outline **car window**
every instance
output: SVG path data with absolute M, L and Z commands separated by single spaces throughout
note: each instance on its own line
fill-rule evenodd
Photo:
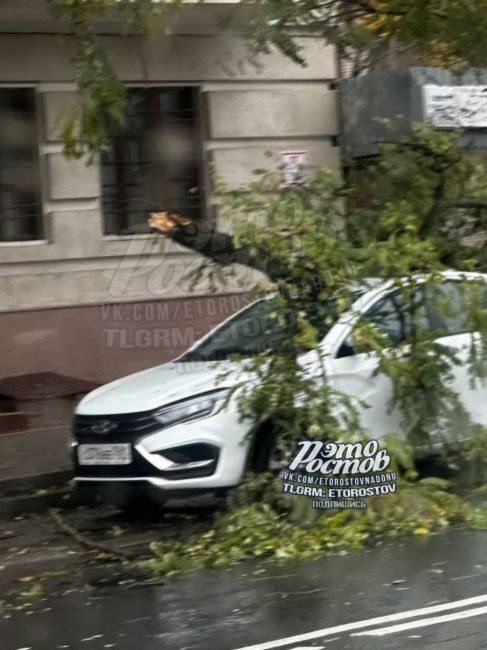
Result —
M 390 342 L 392 346 L 397 345 L 402 342 L 407 338 L 408 330 L 407 324 L 408 320 L 404 303 L 401 297 L 396 293 L 382 300 L 367 313 L 367 320 L 376 326 L 387 338 Z
M 426 288 L 428 304 L 432 315 L 433 328 L 437 331 L 439 336 L 451 336 L 472 331 L 474 328 L 470 317 L 468 308 L 469 298 L 469 287 L 474 283 L 467 281 L 447 281 L 440 285 L 430 286 Z M 487 308 L 487 287 L 482 287 L 483 295 L 482 304 L 484 308 Z
M 275 299 L 263 299 L 251 305 L 238 313 L 225 324 L 216 330 L 180 358 L 181 362 L 198 361 L 213 361 L 227 359 L 233 355 L 249 357 L 270 349 L 285 351 L 287 342 L 298 332 L 295 316 L 291 310 L 284 310 L 278 307 Z M 306 314 L 308 321 L 316 330 L 318 340 L 322 339 L 333 324 L 337 317 L 336 300 L 331 298 L 310 306 Z
M 251 356 L 271 347 L 278 334 L 290 327 L 288 315 L 280 313 L 280 320 L 273 318 L 273 300 L 261 300 L 246 308 L 234 316 L 228 323 L 217 329 L 205 340 L 184 355 L 181 361 L 197 361 L 220 360 L 228 358 L 233 355 Z
M 430 320 L 428 316 L 422 289 L 418 289 L 415 296 L 415 312 L 413 321 L 409 307 L 400 293 L 396 291 L 381 299 L 368 310 L 365 315 L 366 320 L 376 326 L 380 332 L 384 334 L 391 347 L 399 345 L 407 340 L 411 333 L 412 323 L 417 327 L 422 329 L 430 327 Z M 344 341 L 337 354 L 337 358 L 358 354 L 354 347 L 353 334 Z

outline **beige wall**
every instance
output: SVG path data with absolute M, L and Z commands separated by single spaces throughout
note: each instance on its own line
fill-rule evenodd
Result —
M 39 146 L 43 191 L 45 237 L 43 241 L 24 243 L 0 243 L 0 312 L 61 306 L 174 297 L 208 293 L 208 284 L 203 281 L 192 291 L 184 278 L 188 268 L 200 264 L 197 256 L 169 242 L 154 243 L 152 236 L 104 237 L 100 200 L 100 177 L 97 165 L 86 166 L 85 161 L 69 161 L 63 156 L 59 133 L 64 118 L 76 103 L 68 44 L 49 34 L 12 34 L 0 37 L 0 84 L 25 83 L 34 85 L 38 94 L 40 142 Z M 254 168 L 270 164 L 265 151 L 279 152 L 290 148 L 306 149 L 311 165 L 338 166 L 338 150 L 331 141 L 337 130 L 334 93 L 328 88 L 335 75 L 334 50 L 315 38 L 301 38 L 302 53 L 309 64 L 304 68 L 275 52 L 256 60 L 250 56 L 246 45 L 231 29 L 223 31 L 216 21 L 204 20 L 206 8 L 197 6 L 197 19 L 192 20 L 189 7 L 170 37 L 146 38 L 103 36 L 122 79 L 136 84 L 193 84 L 201 90 L 203 118 L 202 148 L 204 164 L 214 163 L 227 181 L 235 186 L 248 181 Z M 254 282 L 257 275 L 248 272 L 224 290 L 240 291 Z M 211 188 L 206 187 L 208 205 L 212 203 Z M 25 15 L 33 9 L 34 4 L 26 2 Z

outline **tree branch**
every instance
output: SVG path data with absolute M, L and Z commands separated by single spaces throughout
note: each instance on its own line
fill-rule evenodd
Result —
M 281 259 L 274 257 L 266 248 L 246 245 L 236 248 L 232 235 L 218 231 L 208 220 L 193 221 L 179 214 L 164 212 L 151 213 L 149 221 L 150 226 L 178 244 L 195 251 L 222 266 L 227 266 L 233 264 L 240 264 L 266 274 L 271 280 L 276 281 L 284 277 L 287 273 L 288 269 Z

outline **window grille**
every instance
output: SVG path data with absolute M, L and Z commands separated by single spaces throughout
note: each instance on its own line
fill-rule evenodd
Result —
M 0 241 L 16 241 L 41 239 L 43 235 L 42 228 L 42 214 L 41 191 L 38 149 L 38 138 L 35 93 L 33 88 L 0 88 Z
M 150 232 L 147 221 L 151 211 L 167 211 L 180 213 L 192 219 L 199 218 L 202 210 L 202 200 L 200 174 L 200 148 L 197 89 L 190 87 L 129 88 L 124 126 L 113 126 L 111 133 L 111 147 L 101 155 L 102 196 L 105 230 L 106 234 L 126 235 Z

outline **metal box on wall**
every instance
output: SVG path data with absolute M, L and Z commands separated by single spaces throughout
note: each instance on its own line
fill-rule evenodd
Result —
M 378 154 L 381 143 L 399 141 L 410 132 L 411 126 L 414 122 L 428 121 L 440 128 L 458 128 L 463 130 L 462 145 L 474 149 L 487 149 L 487 69 L 471 70 L 461 75 L 455 75 L 449 71 L 437 68 L 416 67 L 404 70 L 372 72 L 357 78 L 340 81 L 338 89 L 338 106 L 342 152 L 345 161 L 370 157 Z

